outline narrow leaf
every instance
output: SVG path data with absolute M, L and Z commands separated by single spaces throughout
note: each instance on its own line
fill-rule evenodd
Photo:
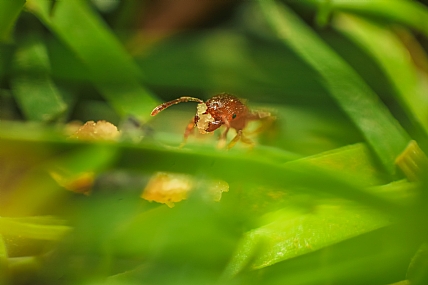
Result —
M 404 47 L 402 42 L 393 32 L 388 29 L 377 26 L 367 21 L 353 17 L 342 15 L 334 20 L 335 28 L 341 31 L 367 51 L 377 62 L 381 67 L 389 78 L 391 83 L 395 89 L 398 99 L 410 118 L 416 123 L 423 127 L 426 133 L 428 133 L 428 99 L 426 95 L 426 91 L 419 80 L 419 75 L 414 64 L 408 54 L 408 50 Z
M 351 13 L 369 17 L 387 20 L 396 24 L 398 23 L 409 27 L 422 33 L 428 37 L 428 8 L 418 1 L 398 0 L 392 0 L 387 3 L 383 0 L 358 1 L 338 0 L 330 0 L 330 6 L 333 11 L 339 11 Z M 316 0 L 314 1 L 318 2 L 321 0 Z
M 259 2 L 266 18 L 281 40 L 298 54 L 319 73 L 324 84 L 332 96 L 360 130 L 379 158 L 385 168 L 391 174 L 395 174 L 395 159 L 405 148 L 410 140 L 409 136 L 392 116 L 376 95 L 351 67 L 347 64 L 295 15 L 283 5 L 276 4 L 274 0 L 260 0 Z
M 86 2 L 81 0 L 69 1 L 56 1 L 53 7 L 49 6 L 52 2 L 43 0 L 29 0 L 26 7 L 43 21 L 47 27 L 51 29 L 82 61 L 88 69 L 91 75 L 91 79 L 101 93 L 120 115 L 127 115 L 131 114 L 146 120 L 150 117 L 150 112 L 157 103 L 152 94 L 139 83 L 142 77 L 141 72 L 130 56 L 104 23 L 90 8 Z
M 290 213 L 275 213 L 275 218 L 264 226 L 255 230 L 255 234 L 264 241 L 263 253 L 254 261 L 253 268 L 262 268 L 273 264 L 277 262 L 305 254 L 367 232 L 380 228 L 389 224 L 388 218 L 379 214 L 372 210 L 347 203 L 335 202 L 326 202 L 316 205 L 313 212 L 290 219 Z
M 0 217 L 0 234 L 4 234 L 23 237 L 26 238 L 46 240 L 58 240 L 71 230 L 71 228 L 67 226 L 61 225 L 51 225 L 32 223 L 27 223 L 13 220 L 15 218 Z
M 304 187 L 318 193 L 328 193 L 340 197 L 357 201 L 391 213 L 397 212 L 397 206 L 363 190 L 367 184 L 349 179 L 348 175 L 340 176 L 337 170 L 331 170 L 308 163 L 300 163 L 295 165 L 291 163 L 280 164 L 272 160 L 270 156 L 255 153 L 251 156 L 245 151 L 234 151 L 228 152 L 206 147 L 192 150 L 173 148 L 165 148 L 148 143 L 138 145 L 101 143 L 73 142 L 58 138 L 46 140 L 23 127 L 2 122 L 0 130 L 2 149 L 7 150 L 8 154 L 21 153 L 23 149 L 45 150 L 49 147 L 51 155 L 65 150 L 69 151 L 74 148 L 78 151 L 84 146 L 89 147 L 83 149 L 101 149 L 94 152 L 94 158 L 91 151 L 86 152 L 86 160 L 98 159 L 99 154 L 112 151 L 117 147 L 117 152 L 112 152 L 111 157 L 115 158 L 114 165 L 109 166 L 127 170 L 136 170 L 150 173 L 161 171 L 201 175 L 208 178 L 222 179 L 229 183 L 232 187 L 242 185 L 243 182 L 252 184 L 283 188 Z M 368 180 L 379 181 L 374 176 Z M 361 152 L 356 147 L 355 152 Z M 374 185 L 371 181 L 368 185 Z M 11 126 L 15 127 L 12 132 Z
M 13 93 L 22 111 L 29 120 L 40 121 L 44 122 L 53 121 L 57 119 L 65 112 L 67 107 L 58 88 L 56 87 L 49 74 L 50 64 L 46 48 L 44 44 L 38 36 L 30 36 L 16 52 L 13 64 L 14 72 L 11 82 Z
M 12 0 L 14 1 L 6 0 L 0 0 L 0 42 L 7 42 L 11 41 L 11 32 L 15 23 L 15 22 L 19 15 L 26 1 L 24 0 Z

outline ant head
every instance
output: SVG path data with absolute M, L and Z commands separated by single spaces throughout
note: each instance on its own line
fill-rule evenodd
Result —
M 197 109 L 197 113 L 195 117 L 195 122 L 197 127 L 202 134 L 214 131 L 224 124 L 234 127 L 240 127 L 245 125 L 245 120 L 248 109 L 242 101 L 236 97 L 227 93 L 221 93 L 209 99 L 205 102 L 199 103 Z M 237 126 L 238 121 L 240 122 Z
M 209 111 L 206 103 L 199 103 L 197 107 L 197 114 L 195 115 L 195 119 L 194 119 L 196 126 L 201 134 L 205 134 L 206 133 L 211 132 L 220 127 L 222 123 L 221 118 L 220 120 L 213 117 L 211 113 L 207 111 Z

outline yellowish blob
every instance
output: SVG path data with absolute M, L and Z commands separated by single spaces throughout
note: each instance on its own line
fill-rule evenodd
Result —
M 220 201 L 223 192 L 229 192 L 229 186 L 227 182 L 220 180 L 196 180 L 193 176 L 182 174 L 159 172 L 154 174 L 148 183 L 140 197 L 151 202 L 153 201 L 165 204 L 170 207 L 174 207 L 175 203 L 184 200 L 189 196 L 190 192 L 197 188 L 204 189 L 203 197 L 209 199 L 209 200 Z
M 187 198 L 189 192 L 193 186 L 193 182 L 190 176 L 179 174 L 175 174 L 160 172 L 154 174 L 148 183 L 141 195 L 142 198 L 149 201 L 153 201 L 165 204 L 170 207 L 173 207 L 175 202 L 181 201 Z
M 76 193 L 80 193 L 88 195 L 91 190 L 95 180 L 95 172 L 83 172 L 77 175 L 70 175 L 63 171 L 49 171 L 49 173 L 54 180 L 62 187 L 68 190 Z
M 96 122 L 92 121 L 88 121 L 82 126 L 73 134 L 69 137 L 75 139 L 91 141 L 102 140 L 106 140 L 113 141 L 119 139 L 120 133 L 115 125 L 103 120 Z
M 197 115 L 199 118 L 198 122 L 197 123 L 197 127 L 200 133 L 202 134 L 206 134 L 207 133 L 206 129 L 207 130 L 210 123 L 214 122 L 214 118 L 209 113 L 205 114 L 207 107 L 205 103 L 199 103 L 197 107 Z

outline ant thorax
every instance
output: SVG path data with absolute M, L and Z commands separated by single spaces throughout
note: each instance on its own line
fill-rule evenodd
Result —
M 209 124 L 215 121 L 211 114 L 209 113 L 205 113 L 207 110 L 207 105 L 204 103 L 199 103 L 197 106 L 197 112 L 196 117 L 197 115 L 198 119 L 196 123 L 197 128 L 198 128 L 200 133 L 202 134 L 206 134 Z

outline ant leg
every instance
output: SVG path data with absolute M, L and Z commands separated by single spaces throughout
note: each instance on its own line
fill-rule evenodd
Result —
M 226 126 L 226 130 L 221 134 L 219 141 L 217 145 L 217 148 L 222 149 L 226 144 L 227 135 L 230 128 L 231 127 Z
M 233 138 L 229 144 L 228 143 L 227 149 L 230 149 L 240 140 L 244 143 L 249 145 L 251 149 L 253 146 L 254 148 L 254 142 L 250 139 L 245 136 L 244 135 L 242 130 L 238 130 L 237 133 L 237 135 Z
M 179 147 L 182 148 L 186 144 L 188 136 L 190 135 L 193 130 L 195 126 L 195 118 L 193 118 L 189 123 L 186 128 L 184 134 L 183 142 L 181 143 Z
M 218 143 L 217 148 L 222 149 L 226 145 L 227 135 L 231 126 L 230 127 L 230 123 L 225 116 L 222 116 L 222 120 L 226 128 L 226 129 L 221 135 Z
M 241 141 L 246 144 L 249 145 L 249 146 L 251 150 L 254 146 L 254 142 L 252 140 L 245 136 L 243 135 L 245 134 L 241 133 Z
M 231 149 L 242 137 L 242 130 L 238 130 L 236 135 L 229 143 L 227 147 L 227 149 Z

